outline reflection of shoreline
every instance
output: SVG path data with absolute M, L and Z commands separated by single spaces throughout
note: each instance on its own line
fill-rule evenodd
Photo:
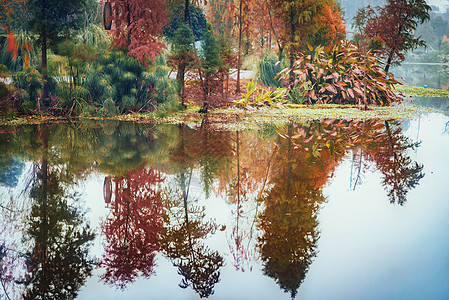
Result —
M 446 115 L 448 115 L 449 113 L 449 98 L 439 97 L 413 97 L 412 103 L 410 103 L 414 105 L 428 107 L 437 109 L 441 111 Z

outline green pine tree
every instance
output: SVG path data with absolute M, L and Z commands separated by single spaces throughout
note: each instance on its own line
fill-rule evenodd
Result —
M 207 112 L 209 105 L 209 100 L 211 93 L 215 86 L 217 82 L 214 78 L 217 74 L 218 69 L 223 63 L 220 57 L 220 46 L 218 42 L 213 33 L 211 24 L 208 22 L 208 30 L 205 32 L 203 41 L 202 42 L 202 57 L 200 69 L 200 75 L 202 83 L 202 88 L 204 96 L 204 99 L 202 111 Z

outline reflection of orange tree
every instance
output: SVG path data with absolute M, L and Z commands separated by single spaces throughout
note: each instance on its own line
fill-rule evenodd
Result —
M 152 169 L 141 169 L 122 177 L 114 178 L 115 188 L 115 198 L 111 205 L 111 215 L 102 225 L 102 231 L 106 238 L 105 252 L 102 263 L 106 270 L 102 277 L 105 282 L 123 288 L 129 283 L 134 281 L 137 276 L 150 277 L 153 273 L 155 253 L 160 249 L 159 241 L 162 233 L 164 218 L 164 211 L 165 203 L 158 185 L 164 181 L 160 173 Z
M 259 245 L 264 266 L 264 273 L 268 276 L 274 278 L 283 290 L 290 293 L 293 298 L 296 294 L 297 290 L 303 281 L 310 265 L 316 254 L 316 243 L 319 238 L 317 228 L 317 214 L 320 204 L 325 201 L 321 189 L 326 182 L 328 175 L 332 172 L 341 156 L 336 154 L 338 151 L 331 153 L 330 148 L 324 148 L 313 156 L 313 149 L 296 147 L 292 141 L 292 136 L 299 142 L 306 144 L 314 140 L 320 139 L 313 129 L 310 135 L 306 133 L 302 136 L 297 135 L 293 136 L 294 124 L 289 124 L 278 143 L 279 149 L 273 160 L 273 171 L 271 175 L 270 182 L 273 186 L 271 190 L 259 200 L 265 204 L 265 209 L 260 218 L 260 227 L 264 234 L 259 240 Z
M 377 168 L 383 174 L 383 184 L 392 203 L 404 204 L 407 192 L 418 184 L 423 175 L 422 170 L 424 166 L 412 161 L 407 154 L 407 150 L 416 146 L 403 134 L 398 122 L 385 122 L 378 120 L 352 121 L 330 119 L 326 120 L 315 121 L 305 126 L 296 126 L 293 138 L 295 146 L 308 152 L 304 158 L 309 159 L 314 159 L 318 162 L 322 154 L 328 151 L 337 158 L 342 156 L 349 150 L 353 150 L 353 162 L 356 168 L 356 176 L 354 186 L 360 183 L 362 171 L 367 166 L 363 159 L 369 162 L 374 162 Z M 285 137 L 284 133 L 280 132 L 281 136 Z M 321 180 L 327 180 L 324 176 Z
M 277 129 L 281 139 L 278 143 L 279 149 L 274 157 L 270 180 L 271 190 L 260 199 L 265 204 L 265 209 L 260 218 L 260 227 L 264 233 L 259 242 L 262 260 L 264 261 L 264 273 L 275 279 L 282 289 L 294 296 L 305 277 L 309 266 L 316 254 L 316 243 L 319 237 L 316 229 L 318 222 L 316 217 L 320 204 L 325 200 L 322 194 L 322 189 L 330 175 L 348 151 L 352 149 L 360 154 L 356 157 L 374 161 L 384 176 L 384 184 L 392 201 L 397 198 L 398 203 L 403 204 L 407 190 L 414 187 L 422 176 L 422 166 L 412 162 L 405 151 L 413 145 L 402 135 L 399 126 L 392 130 L 390 124 L 375 120 L 363 121 L 328 120 L 312 121 L 302 126 L 291 124 L 286 128 Z

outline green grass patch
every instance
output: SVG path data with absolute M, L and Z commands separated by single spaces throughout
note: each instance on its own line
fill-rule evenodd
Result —
M 404 95 L 411 96 L 432 97 L 442 97 L 449 98 L 449 91 L 447 91 L 436 89 L 429 88 L 419 87 L 400 85 L 396 85 L 395 90 L 404 94 Z

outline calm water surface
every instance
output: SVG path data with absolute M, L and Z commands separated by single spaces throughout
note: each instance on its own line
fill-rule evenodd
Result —
M 201 126 L 173 125 L 159 126 L 112 122 L 93 122 L 0 128 L 0 299 L 187 299 L 209 298 L 214 299 L 449 299 L 449 208 L 448 189 L 449 167 L 449 118 L 444 112 L 424 115 L 403 122 L 326 120 L 290 124 L 278 129 L 268 125 L 261 131 L 215 131 L 205 118 Z

